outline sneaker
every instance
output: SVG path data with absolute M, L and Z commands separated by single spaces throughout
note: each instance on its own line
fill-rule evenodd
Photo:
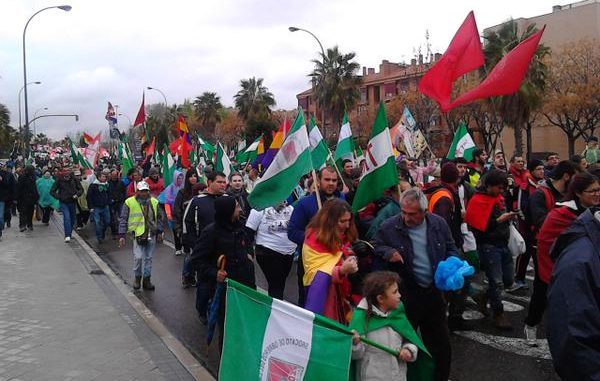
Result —
M 180 250 L 176 250 L 174 254 L 175 256 L 179 256 L 182 255 L 182 251 Z
M 29 231 L 33 231 L 33 226 L 29 226 L 28 229 Z
M 20 232 L 24 232 L 28 229 L 26 227 L 22 227 L 19 229 Z
M 505 291 L 509 293 L 513 293 L 524 288 L 525 286 L 524 282 L 516 281 L 510 286 L 505 288 Z
M 535 326 L 531 327 L 526 324 L 524 326 L 524 334 L 526 342 L 527 345 L 531 347 L 536 347 L 538 346 L 537 339 L 537 329 Z
M 71 241 L 71 237 L 65 237 L 64 241 L 65 243 L 69 243 Z

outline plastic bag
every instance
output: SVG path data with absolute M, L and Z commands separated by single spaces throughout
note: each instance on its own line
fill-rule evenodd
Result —
M 474 268 L 465 261 L 455 256 L 450 256 L 450 257 L 439 263 L 434 278 L 436 287 L 440 290 L 445 291 L 454 291 L 462 289 L 464 285 L 464 277 L 473 275 L 475 272 Z

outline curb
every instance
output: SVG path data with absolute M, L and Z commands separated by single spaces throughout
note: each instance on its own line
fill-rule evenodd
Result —
M 216 381 L 216 379 L 212 376 L 177 338 L 172 335 L 164 325 L 123 282 L 112 270 L 95 252 L 81 236 L 73 229 L 72 235 L 82 247 L 88 255 L 110 280 L 113 285 L 119 290 L 129 303 L 143 319 L 149 327 L 160 339 L 195 380 L 200 381 Z

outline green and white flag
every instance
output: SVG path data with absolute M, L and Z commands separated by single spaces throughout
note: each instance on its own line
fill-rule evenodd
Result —
M 129 170 L 134 167 L 134 164 L 128 149 L 125 143 L 121 142 L 118 146 L 118 155 L 120 162 L 121 160 L 122 172 L 122 177 L 126 177 Z
M 303 114 L 302 108 L 299 108 L 297 117 L 288 134 L 269 167 L 255 185 L 255 187 L 248 197 L 248 201 L 253 208 L 257 210 L 261 210 L 274 205 L 288 198 L 298 183 L 301 177 L 312 170 L 312 165 L 309 140 Z
M 398 184 L 398 177 L 389 129 L 387 125 L 387 119 L 382 101 L 379 106 L 379 110 L 375 120 L 365 154 L 366 166 L 366 170 L 363 175 L 358 186 L 352 206 L 354 212 L 358 211 L 363 208 L 370 202 L 378 199 L 382 197 L 386 189 L 394 185 Z
M 354 143 L 349 121 L 348 115 L 349 114 L 345 113 L 340 131 L 336 148 L 334 155 L 334 159 L 340 166 L 342 160 L 347 159 L 354 160 Z
M 230 174 L 235 171 L 227 154 L 226 149 L 222 146 L 220 142 L 217 145 L 217 153 L 215 166 L 215 170 L 223 172 L 226 176 L 227 180 Z
M 352 339 L 349 329 L 338 323 L 287 302 L 269 297 L 229 279 L 227 285 L 226 312 L 223 349 L 218 380 L 225 381 L 254 380 L 269 381 L 273 380 L 336 381 L 347 381 L 349 373 Z
M 363 150 L 362 149 L 360 146 L 356 145 L 355 155 L 357 163 L 358 164 L 363 160 L 365 159 Z
M 176 168 L 176 164 L 175 160 L 171 154 L 169 148 L 166 144 L 164 145 L 162 161 L 163 175 L 164 186 L 165 188 L 172 183 L 173 175 Z
M 309 122 L 308 132 L 313 169 L 318 170 L 325 165 L 327 159 L 330 154 L 329 148 L 327 146 L 323 138 L 318 127 L 314 115 Z
M 261 134 L 254 142 L 243 151 L 238 153 L 236 157 L 237 164 L 241 164 L 249 162 L 250 163 L 254 162 L 257 156 L 257 152 L 258 146 L 263 135 Z
M 473 152 L 476 147 L 474 142 L 472 138 L 468 132 L 467 128 L 464 122 L 461 122 L 458 129 L 455 133 L 450 147 L 447 156 L 448 159 L 453 159 L 459 157 L 463 157 L 466 161 L 471 161 L 473 157 Z
M 211 144 L 207 141 L 206 141 L 198 134 L 197 136 L 200 147 L 202 148 L 205 153 L 205 157 L 210 161 L 212 162 L 214 153 L 216 151 L 216 147 Z

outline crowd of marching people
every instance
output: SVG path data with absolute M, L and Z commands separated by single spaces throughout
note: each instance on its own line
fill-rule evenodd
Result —
M 102 246 L 108 230 L 122 248 L 128 235 L 133 238 L 133 289 L 155 290 L 151 279 L 153 254 L 166 232 L 171 230 L 175 256 L 183 256 L 182 288 L 196 287 L 196 308 L 201 322 L 207 324 L 209 304 L 218 284 L 229 278 L 255 289 L 255 263 L 265 275 L 270 297 L 283 299 L 287 279 L 297 261 L 298 294 L 297 305 L 351 327 L 358 327 L 356 320 L 378 324 L 367 336 L 401 349 L 398 359 L 391 359 L 355 339 L 352 357 L 359 362 L 361 379 L 404 379 L 407 364 L 416 360 L 425 347 L 435 364 L 435 380 L 448 380 L 451 361 L 450 331 L 474 329 L 462 316 L 468 297 L 474 301 L 479 311 L 499 330 L 515 329 L 503 310 L 505 294 L 530 288 L 525 276 L 531 266 L 534 270 L 531 298 L 522 328 L 527 345 L 538 346 L 537 334 L 546 313 L 545 331 L 556 370 L 562 378 L 571 380 L 600 378 L 600 297 L 600 153 L 596 138 L 591 139 L 584 153 L 562 161 L 557 153 L 549 153 L 544 161 L 514 155 L 507 160 L 502 150 L 489 154 L 476 148 L 472 159 L 430 160 L 420 167 L 417 159 L 407 157 L 397 162 L 399 182 L 377 200 L 355 214 L 350 206 L 362 175 L 360 165 L 346 159 L 339 167 L 325 166 L 313 176 L 305 176 L 287 200 L 275 200 L 274 206 L 257 211 L 247 202 L 260 173 L 249 165 L 229 174 L 213 170 L 212 166 L 175 170 L 167 187 L 160 168 L 147 163 L 122 174 L 119 163 L 106 163 L 92 171 L 71 165 L 66 158 L 29 165 L 16 161 L 0 162 L 0 237 L 18 211 L 20 232 L 32 231 L 34 219 L 48 226 L 53 211 L 62 213 L 65 243 L 71 242 L 72 232 L 93 221 L 97 243 Z M 466 276 L 462 287 L 452 290 L 441 289 L 436 282 L 437 266 L 451 257 L 461 258 L 474 268 L 474 275 Z M 377 322 L 394 319 L 400 307 L 413 328 L 398 330 Z M 471 286 L 477 278 L 488 286 L 481 292 Z M 217 266 L 220 255 L 226 256 L 222 266 Z

